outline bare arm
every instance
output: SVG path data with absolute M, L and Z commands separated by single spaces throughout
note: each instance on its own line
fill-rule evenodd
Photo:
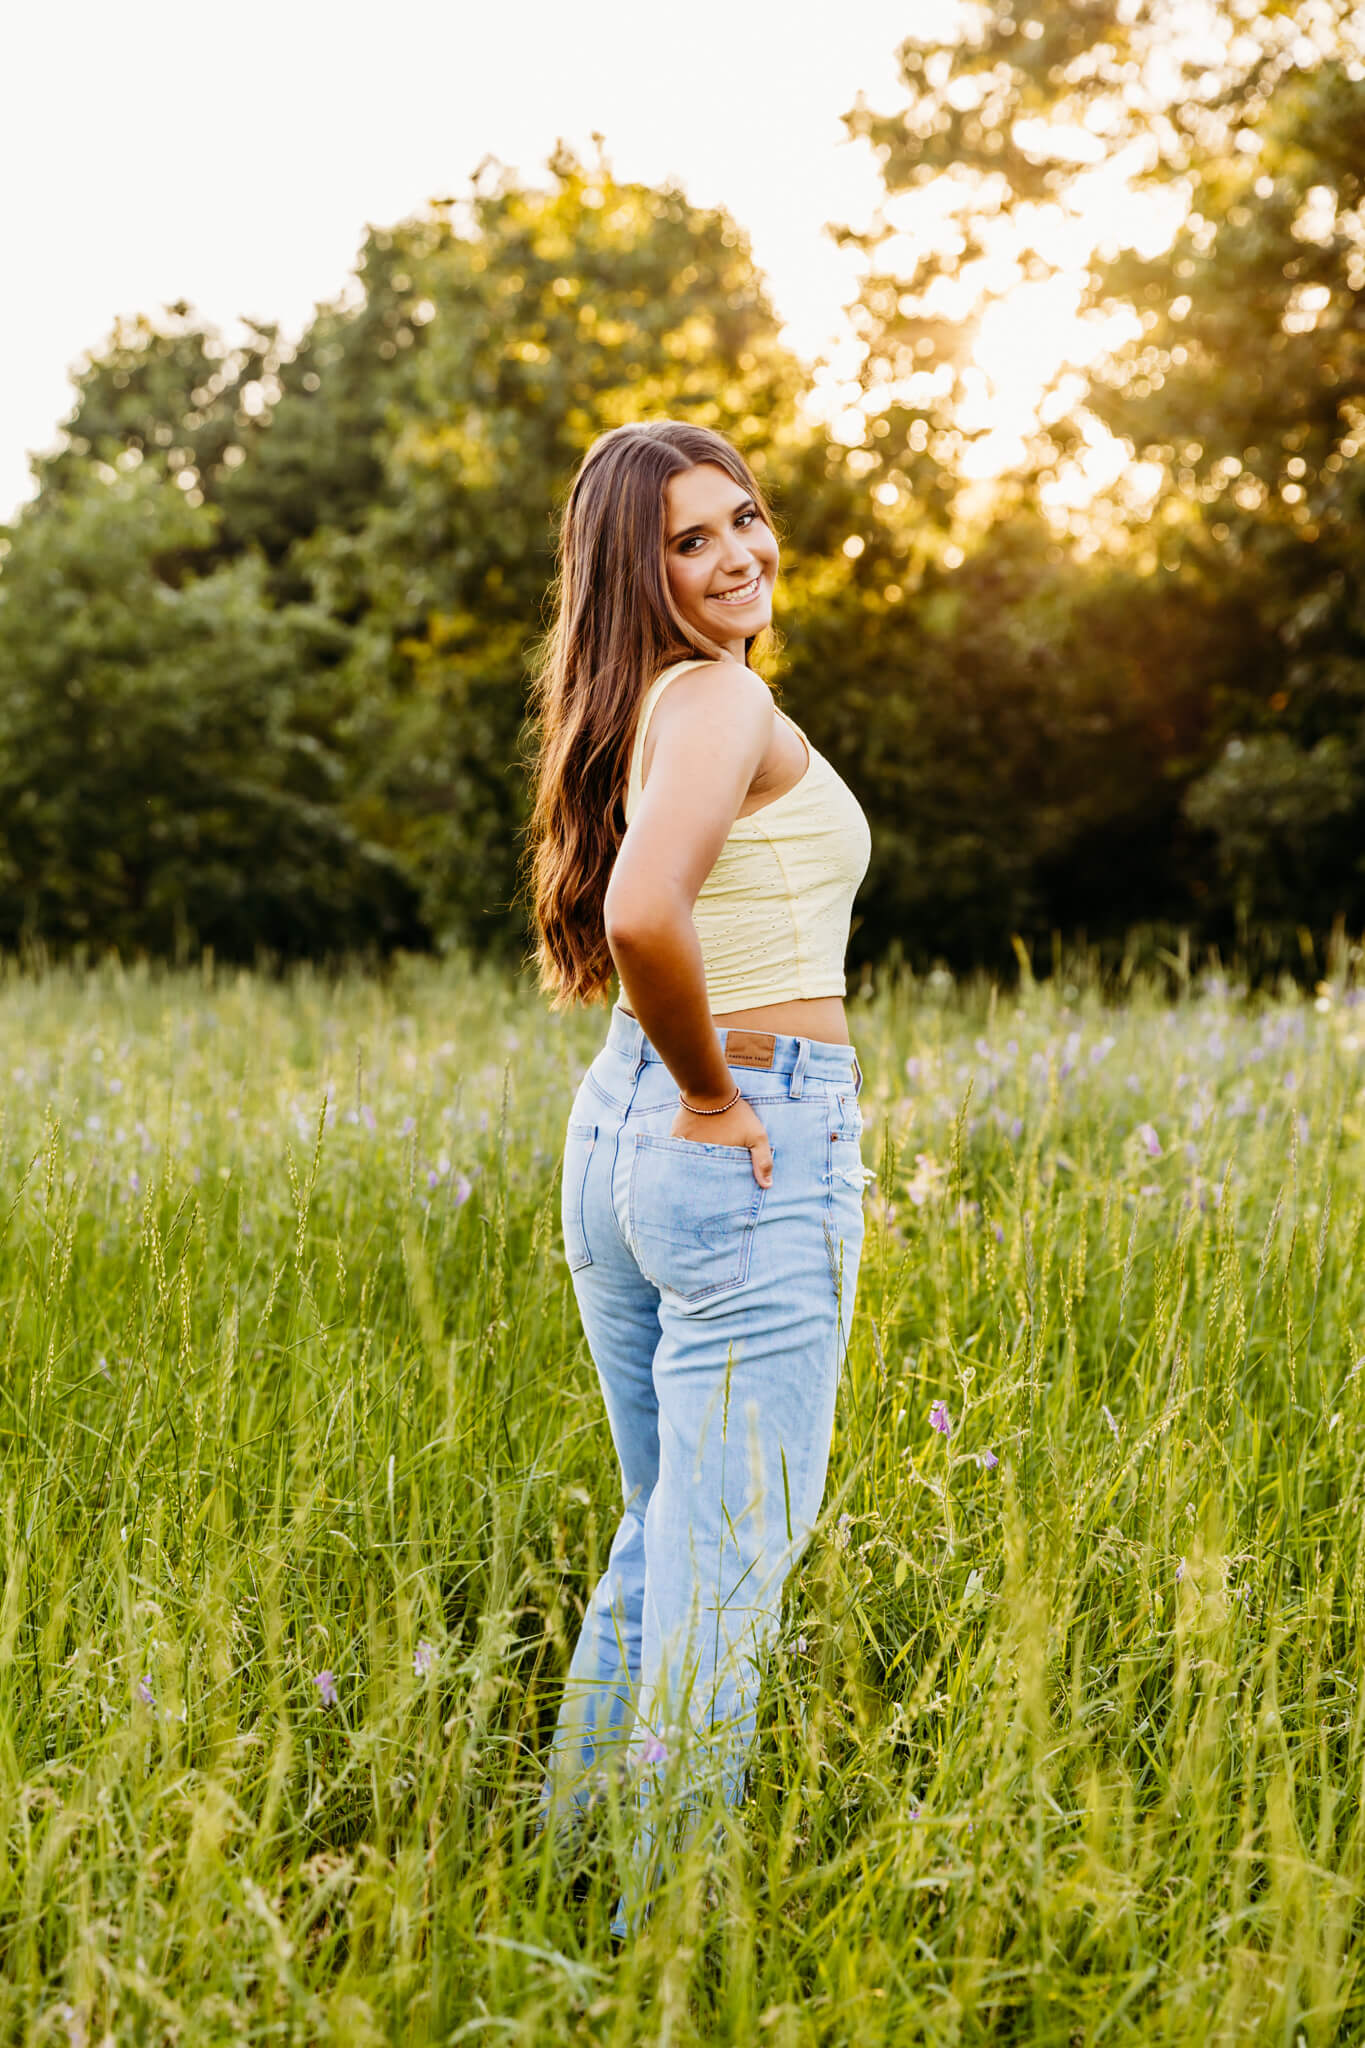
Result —
M 715 1110 L 735 1092 L 711 1017 L 692 908 L 738 813 L 769 743 L 774 717 L 772 698 L 763 680 L 735 663 L 721 661 L 681 676 L 665 692 L 654 713 L 655 747 L 649 777 L 618 854 L 604 904 L 607 942 L 632 1010 L 689 1102 Z M 723 1116 L 691 1118 L 680 1109 L 678 1134 L 723 1143 L 751 1144 L 757 1177 L 767 1180 L 752 1130 L 763 1131 L 753 1111 L 742 1101 Z M 770 1171 L 771 1157 L 764 1132 L 760 1142 Z

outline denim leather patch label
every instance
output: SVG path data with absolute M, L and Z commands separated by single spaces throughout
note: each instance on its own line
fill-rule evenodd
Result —
M 775 1034 L 763 1031 L 728 1028 L 726 1035 L 725 1059 L 727 1064 L 756 1069 L 772 1069 L 774 1062 Z

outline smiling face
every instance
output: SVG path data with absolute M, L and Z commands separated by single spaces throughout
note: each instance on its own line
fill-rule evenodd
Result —
M 745 662 L 745 642 L 770 624 L 779 553 L 777 540 L 748 491 L 719 465 L 704 461 L 672 477 L 666 485 L 666 566 L 671 598 L 686 621 L 708 639 L 723 645 L 735 660 Z

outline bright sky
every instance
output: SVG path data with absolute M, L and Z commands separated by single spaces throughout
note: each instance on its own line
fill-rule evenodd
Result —
M 877 186 L 864 150 L 846 143 L 839 117 L 862 87 L 876 105 L 894 103 L 894 49 L 910 23 L 942 20 L 944 0 L 751 0 L 742 8 L 703 3 L 664 9 L 633 0 L 327 0 L 279 0 L 260 12 L 194 8 L 179 0 L 59 0 L 10 13 L 0 91 L 0 218 L 10 294 L 0 384 L 0 519 L 28 494 L 26 450 L 47 446 L 70 403 L 68 367 L 107 332 L 116 313 L 150 312 L 182 295 L 230 333 L 239 313 L 280 319 L 291 334 L 343 286 L 367 223 L 394 222 L 436 195 L 459 193 L 488 152 L 534 178 L 560 135 L 588 154 L 598 129 L 618 176 L 655 182 L 674 174 L 698 203 L 726 205 L 749 232 L 795 344 L 809 356 L 837 329 L 850 269 L 821 231 L 826 219 L 866 215 Z
M 953 18 L 953 0 L 752 0 L 743 9 L 704 3 L 669 10 L 628 0 L 512 0 L 477 7 L 464 0 L 282 0 L 252 16 L 192 9 L 182 0 L 57 0 L 11 16 L 0 93 L 0 217 L 11 294 L 0 383 L 0 520 L 28 494 L 27 451 L 48 446 L 70 402 L 69 369 L 121 313 L 149 312 L 183 296 L 234 339 L 237 315 L 279 319 L 292 337 L 344 283 L 367 223 L 394 222 L 436 195 L 458 194 L 489 152 L 535 179 L 559 136 L 589 155 L 598 129 L 617 175 L 653 182 L 676 176 L 695 202 L 725 205 L 748 231 L 794 346 L 810 360 L 837 342 L 855 273 L 821 229 L 828 219 L 865 221 L 880 192 L 867 151 L 847 142 L 840 118 L 861 89 L 875 108 L 898 102 L 894 49 L 908 30 L 942 31 Z M 1015 319 L 981 335 L 982 405 L 999 430 L 977 469 L 1001 466 L 1068 329 L 1065 284 L 1060 295 L 1015 305 Z

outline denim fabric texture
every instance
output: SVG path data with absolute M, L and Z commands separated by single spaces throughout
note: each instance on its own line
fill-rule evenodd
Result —
M 779 1623 L 783 1584 L 806 1546 L 824 1494 L 837 1389 L 846 1355 L 864 1235 L 861 1076 L 853 1047 L 787 1035 L 716 1029 L 733 1077 L 767 1129 L 773 1154 L 772 1186 L 758 1185 L 748 1149 L 669 1136 L 679 1106 L 677 1085 L 638 1023 L 616 1007 L 605 1043 L 580 1083 L 568 1120 L 560 1201 L 565 1252 L 621 1471 L 624 1508 L 571 1660 L 543 1792 L 543 1813 L 558 1826 L 585 1806 L 613 1773 L 633 1807 L 635 1850 L 612 1928 L 619 1935 L 639 1925 L 667 1843 L 678 1849 L 710 1789 L 732 1806 L 742 1797 L 761 1674 Z

